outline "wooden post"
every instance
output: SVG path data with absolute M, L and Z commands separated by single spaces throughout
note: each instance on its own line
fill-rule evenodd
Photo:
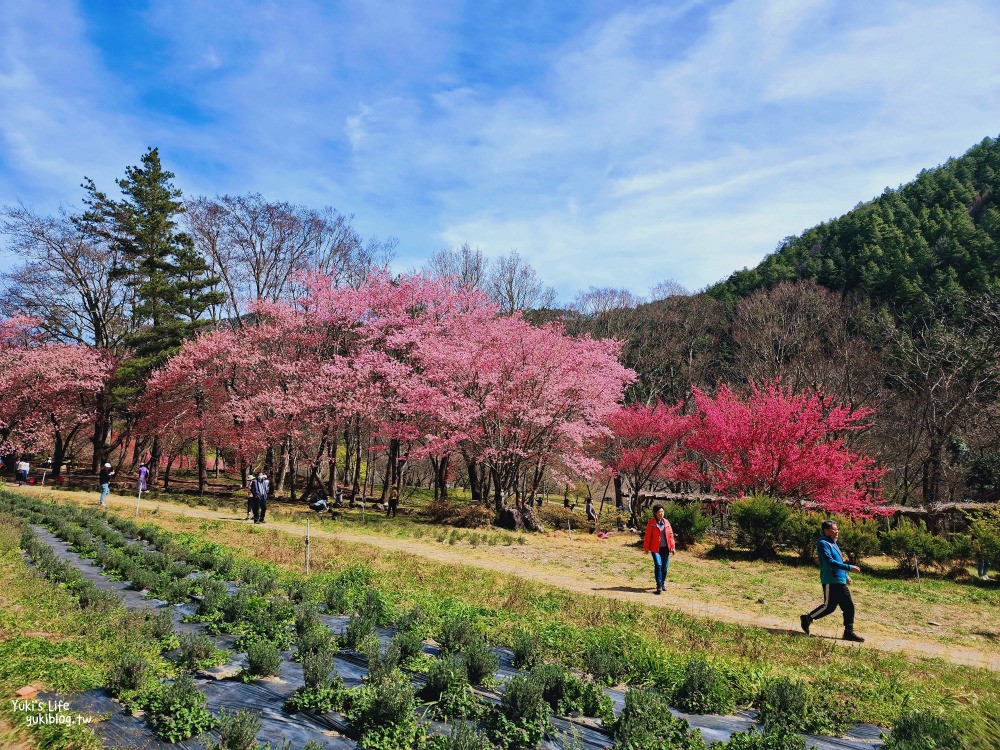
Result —
M 307 518 L 307 524 L 305 544 L 305 570 L 307 577 L 310 572 L 310 520 Z

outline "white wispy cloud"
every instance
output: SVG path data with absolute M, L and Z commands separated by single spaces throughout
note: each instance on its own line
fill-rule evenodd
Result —
M 572 25 L 557 14 L 491 17 L 480 4 L 404 2 L 285 3 L 176 1 L 152 4 L 127 33 L 143 35 L 158 57 L 140 73 L 114 63 L 114 42 L 97 42 L 86 13 L 71 0 L 9 0 L 0 15 L 0 204 L 19 198 L 48 205 L 77 198 L 84 173 L 106 186 L 149 145 L 158 145 L 186 193 L 261 192 L 269 197 L 340 208 L 366 233 L 401 238 L 400 268 L 416 266 L 439 247 L 469 242 L 497 255 L 514 247 L 567 297 L 586 286 L 625 286 L 639 292 L 668 275 L 695 289 L 758 261 L 784 237 L 838 214 L 1000 130 L 1000 56 L 995 55 L 1000 8 L 990 0 L 870 2 L 822 0 L 733 0 L 729 2 L 635 3 L 581 17 L 583 6 L 573 5 Z

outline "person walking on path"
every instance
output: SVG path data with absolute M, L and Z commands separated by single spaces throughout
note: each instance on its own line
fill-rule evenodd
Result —
M 826 520 L 821 524 L 822 534 L 817 543 L 817 549 L 821 574 L 821 583 L 824 597 L 823 602 L 810 612 L 800 616 L 801 629 L 808 635 L 811 623 L 834 612 L 839 605 L 843 614 L 844 630 L 843 639 L 860 643 L 866 640 L 854 632 L 855 609 L 849 588 L 851 581 L 848 572 L 860 572 L 860 567 L 845 562 L 837 541 L 840 532 L 835 521 Z
M 147 491 L 148 487 L 149 470 L 147 465 L 144 463 L 140 465 L 138 472 L 137 489 L 139 493 Z
M 654 576 L 656 584 L 655 594 L 660 595 L 665 587 L 665 580 L 668 572 L 669 556 L 675 552 L 675 546 L 674 535 L 670 523 L 665 519 L 663 506 L 657 504 L 653 509 L 653 517 L 648 521 L 644 539 L 644 551 L 651 553 L 654 566 Z
M 265 522 L 266 506 L 270 488 L 269 482 L 266 473 L 262 472 L 250 483 L 250 492 L 252 503 L 253 522 L 257 524 Z
M 115 473 L 110 463 L 105 463 L 102 468 L 99 474 L 99 483 L 101 487 L 101 493 L 99 503 L 102 507 L 106 505 L 105 500 L 110 491 L 110 482 Z

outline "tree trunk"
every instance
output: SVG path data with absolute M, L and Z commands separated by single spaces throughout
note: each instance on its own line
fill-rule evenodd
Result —
M 484 498 L 478 472 L 477 462 L 466 454 L 463 454 L 466 462 L 471 495 L 473 502 L 482 502 Z
M 167 457 L 167 463 L 164 472 L 164 489 L 165 491 L 169 489 L 170 477 L 171 470 L 175 457 L 171 455 Z
M 104 463 L 106 454 L 106 444 L 110 429 L 110 400 L 106 391 L 102 391 L 97 397 L 96 404 L 94 430 L 91 437 L 93 449 L 91 468 L 91 473 L 98 474 L 100 466 Z
M 205 445 L 203 433 L 199 431 L 197 442 L 198 488 L 199 496 L 204 496 L 207 480 L 207 463 Z
M 149 487 L 154 487 L 158 479 L 159 467 L 161 456 L 161 445 L 158 437 L 154 436 L 150 452 L 151 456 L 149 470 L 150 470 L 149 483 Z

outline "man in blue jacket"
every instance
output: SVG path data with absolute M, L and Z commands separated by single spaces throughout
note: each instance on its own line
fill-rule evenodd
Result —
M 860 567 L 845 563 L 840 549 L 837 543 L 839 532 L 836 522 L 827 520 L 822 523 L 822 535 L 817 543 L 817 549 L 821 572 L 821 581 L 824 598 L 823 602 L 809 613 L 799 616 L 802 629 L 807 635 L 812 622 L 834 612 L 839 605 L 842 611 L 845 630 L 842 639 L 862 643 L 864 638 L 856 634 L 853 629 L 855 610 L 849 588 L 850 581 L 849 572 L 860 572 Z

